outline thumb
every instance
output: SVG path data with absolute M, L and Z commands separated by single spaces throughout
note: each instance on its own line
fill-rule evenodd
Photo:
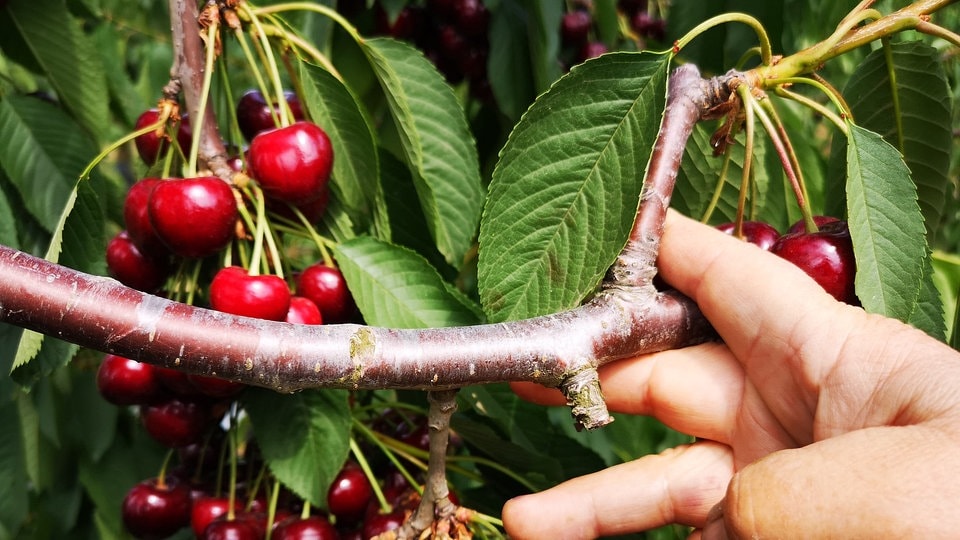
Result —
M 960 492 L 956 479 L 960 473 L 960 460 L 957 456 L 955 439 L 932 427 L 916 425 L 912 426 L 870 428 L 852 432 L 801 448 L 776 452 L 744 468 L 732 478 L 724 500 L 709 513 L 702 540 L 737 538 L 955 538 L 960 522 L 956 507 Z

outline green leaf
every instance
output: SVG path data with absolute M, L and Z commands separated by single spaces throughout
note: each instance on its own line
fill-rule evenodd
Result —
M 4 174 L 2 168 L 0 168 L 0 244 L 10 247 L 17 248 L 19 244 L 17 233 L 17 224 L 15 218 L 14 210 L 7 195 L 7 189 L 14 189 L 9 183 Z
M 292 491 L 316 507 L 325 508 L 327 491 L 346 459 L 349 449 L 351 419 L 346 390 L 307 390 L 294 394 L 285 395 L 259 388 L 250 388 L 240 397 L 249 416 L 266 463 L 277 479 Z
M 477 323 L 477 316 L 466 304 L 461 296 L 454 294 L 429 263 L 413 251 L 369 237 L 360 237 L 337 246 L 336 260 L 365 319 L 370 325 L 400 328 L 421 328 L 457 326 Z
M 371 123 L 359 105 L 358 99 L 343 83 L 323 68 L 304 63 L 301 69 L 303 86 L 306 96 L 306 105 L 312 120 L 324 129 L 330 137 L 334 150 L 333 172 L 331 182 L 331 188 L 359 230 L 366 230 L 370 223 L 375 205 L 379 166 Z
M 0 507 L 0 538 L 18 538 L 17 531 L 26 519 L 28 512 L 28 478 L 26 472 L 25 443 L 24 432 L 16 401 L 5 396 L 0 403 L 0 425 L 4 426 L 5 434 L 0 439 L 0 496 L 4 502 Z
M 946 323 L 944 311 L 944 303 L 935 281 L 932 257 L 929 253 L 923 260 L 923 277 L 921 283 L 921 289 L 916 308 L 908 320 L 909 324 L 922 330 L 933 337 L 941 341 L 945 341 L 947 337 L 946 330 Z
M 595 288 L 625 242 L 635 216 L 644 173 L 663 110 L 669 57 L 642 53 L 616 53 L 603 56 L 576 67 L 530 107 L 509 137 L 494 171 L 480 232 L 479 283 L 481 300 L 488 317 L 495 322 L 530 317 L 574 307 Z
M 927 254 L 923 217 L 918 206 L 916 188 L 898 151 L 875 133 L 851 124 L 847 152 L 847 191 L 848 221 L 857 262 L 856 288 L 858 297 L 867 311 L 907 321 L 914 312 L 920 292 L 924 258 Z
M 550 88 L 562 75 L 561 67 L 557 60 L 561 46 L 558 30 L 565 10 L 562 2 L 545 2 L 541 0 L 520 0 L 525 10 L 528 14 L 527 25 L 529 45 L 533 77 L 536 93 L 540 94 Z
M 361 42 L 385 94 L 390 112 L 399 132 L 405 159 L 412 172 L 421 207 L 438 248 L 452 266 L 459 268 L 474 240 L 483 197 L 476 146 L 457 98 L 436 69 L 419 51 L 407 44 L 390 39 L 378 38 Z
M 69 117 L 56 107 L 39 99 L 29 97 L 9 96 L 0 101 L 0 133 L 5 134 L 0 139 L 0 165 L 20 194 L 29 212 L 51 233 L 55 230 L 79 174 L 96 153 L 88 138 Z
M 953 120 L 951 96 L 940 51 L 921 42 L 901 42 L 891 44 L 872 52 L 852 75 L 843 92 L 854 115 L 857 125 L 879 134 L 901 152 L 917 187 L 920 207 L 928 227 L 928 239 L 933 242 L 945 209 L 947 190 L 951 189 L 950 168 L 950 154 L 953 147 Z
M 517 0 L 504 0 L 493 14 L 490 26 L 490 46 L 488 68 L 488 78 L 499 109 L 510 119 L 515 122 L 537 95 L 532 73 L 532 60 L 530 52 L 529 12 L 525 11 Z
M 28 2 L 18 2 L 9 13 L 23 40 L 57 92 L 58 97 L 77 119 L 90 135 L 99 136 L 103 129 L 105 119 L 109 117 L 107 85 L 105 72 L 99 53 L 91 40 L 83 33 L 80 23 L 72 17 L 63 0 L 35 0 Z

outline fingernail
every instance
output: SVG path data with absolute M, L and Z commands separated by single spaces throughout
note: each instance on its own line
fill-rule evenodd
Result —
M 728 540 L 728 538 L 724 522 L 724 510 L 721 502 L 714 506 L 708 513 L 706 523 L 702 530 L 702 540 Z

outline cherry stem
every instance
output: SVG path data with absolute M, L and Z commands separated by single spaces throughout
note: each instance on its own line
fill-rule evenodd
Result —
M 236 404 L 230 409 L 230 423 L 228 431 L 228 436 L 230 452 L 230 469 L 228 503 L 227 520 L 231 521 L 235 519 L 235 509 L 237 490 L 237 462 L 238 458 L 237 454 L 238 448 L 238 417 Z
M 738 195 L 738 201 L 733 236 L 743 239 L 743 230 L 742 226 L 744 219 L 747 198 L 751 188 L 753 157 L 755 142 L 755 114 L 756 102 L 748 85 L 738 85 L 736 91 L 742 103 L 745 116 L 745 135 L 744 154 L 740 187 Z
M 288 126 L 292 123 L 293 115 L 286 101 L 279 68 L 268 37 L 255 11 L 246 2 L 239 5 L 240 12 L 247 16 L 254 27 L 262 49 L 267 62 L 267 72 L 272 81 L 274 88 L 278 110 L 279 126 L 284 127 Z M 270 101 L 268 94 L 264 94 L 266 101 Z
M 260 69 L 261 62 L 255 58 L 246 39 L 246 35 L 241 28 L 235 31 L 236 38 L 246 59 L 248 65 L 256 83 L 258 89 L 264 97 L 269 111 L 274 121 L 275 125 L 280 126 L 280 116 L 272 100 L 267 97 L 270 95 L 267 84 Z
M 723 163 L 720 170 L 715 188 L 711 198 L 700 220 L 703 223 L 709 223 L 713 213 L 719 203 L 726 184 L 726 178 L 729 170 L 729 166 L 732 160 L 732 145 L 727 145 L 724 155 Z
M 367 478 L 370 484 L 381 509 L 384 513 L 392 511 L 392 506 L 387 500 L 362 450 L 357 443 L 355 439 L 351 437 L 349 445 L 354 458 Z M 354 425 L 362 424 L 355 420 Z
M 265 540 L 270 540 L 273 528 L 272 526 L 275 519 L 279 498 L 279 494 L 281 490 L 281 484 L 279 480 L 275 480 L 273 487 L 270 491 L 270 499 L 267 511 L 267 523 L 272 525 L 270 526 L 266 527 L 266 533 Z
M 771 42 L 762 23 L 754 17 L 745 13 L 739 13 L 735 12 L 718 15 L 707 20 L 694 27 L 676 42 L 674 46 L 675 51 L 681 50 L 696 38 L 708 30 L 720 25 L 736 22 L 742 23 L 748 25 L 757 35 L 759 42 L 759 48 L 762 64 L 767 65 L 771 64 L 773 56 Z
M 757 103 L 756 114 L 769 136 L 781 161 L 782 166 L 797 199 L 807 232 L 816 232 L 817 226 L 812 215 L 812 210 L 808 202 L 809 196 L 798 159 L 785 128 L 771 100 L 765 99 Z
M 289 2 L 291 3 L 276 4 L 259 7 L 250 12 L 258 14 L 270 14 L 298 10 L 315 12 L 326 16 L 341 26 L 357 43 L 361 43 L 363 40 L 356 28 L 351 24 L 341 15 L 337 11 L 319 3 L 301 2 Z
M 158 488 L 162 489 L 166 489 L 166 484 L 167 470 L 172 458 L 174 452 L 172 448 L 166 452 L 166 453 L 159 472 L 158 475 L 156 484 Z
M 198 108 L 199 114 L 191 120 L 192 128 L 197 132 L 191 139 L 191 144 L 187 168 L 187 177 L 196 176 L 201 137 L 200 135 L 203 131 L 210 91 L 216 56 L 216 43 L 219 25 L 215 19 L 207 29 L 206 40 L 206 55 L 203 79 Z

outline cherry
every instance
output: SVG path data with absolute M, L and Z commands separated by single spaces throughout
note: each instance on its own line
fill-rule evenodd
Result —
M 757 246 L 765 250 L 769 250 L 780 237 L 780 233 L 771 225 L 764 222 L 754 221 L 743 221 L 741 230 L 744 240 Z M 729 222 L 715 226 L 717 229 L 729 235 L 734 235 L 735 223 Z
M 234 235 L 238 212 L 237 204 L 232 188 L 224 181 L 216 177 L 196 177 L 163 180 L 155 185 L 149 197 L 148 206 L 149 219 L 161 241 L 174 253 L 183 257 L 198 258 L 208 256 L 226 247 Z
M 588 11 L 578 9 L 565 13 L 561 21 L 561 36 L 564 43 L 570 45 L 578 45 L 587 41 L 589 32 L 592 26 L 592 17 Z
M 301 121 L 289 126 L 261 132 L 251 142 L 248 154 L 248 168 L 268 196 L 283 201 L 298 204 L 318 199 L 326 192 L 334 158 L 331 141 L 325 131 L 313 123 Z
M 361 468 L 355 462 L 347 462 L 342 468 L 328 490 L 327 498 L 328 510 L 337 517 L 338 521 L 353 522 L 359 520 L 364 514 L 373 496 L 373 491 L 369 480 Z
M 162 152 L 166 150 L 166 146 L 170 138 L 162 127 L 160 136 L 154 131 L 136 137 L 134 142 L 141 159 L 148 165 L 153 165 Z M 189 124 L 188 115 L 184 114 L 181 118 L 177 133 L 178 144 L 184 152 L 189 148 L 192 131 Z M 160 112 L 158 108 L 151 108 L 141 114 L 135 124 L 135 130 L 139 130 L 158 121 Z
M 816 215 L 818 216 L 813 216 L 813 220 L 818 229 L 825 224 L 840 221 L 838 218 L 831 216 Z M 804 220 L 800 219 L 789 227 L 787 233 L 797 233 L 806 231 L 806 224 Z
M 193 397 L 201 395 L 196 387 L 190 381 L 187 374 L 181 371 L 160 366 L 156 366 L 155 370 L 157 378 L 166 389 L 177 396 L 186 397 Z
M 111 276 L 129 287 L 146 292 L 151 293 L 159 289 L 165 282 L 170 272 L 169 262 L 165 259 L 146 256 L 133 242 L 126 231 L 120 231 L 108 242 L 106 250 L 106 261 L 108 272 Z
M 803 232 L 789 233 L 780 238 L 771 248 L 771 252 L 793 263 L 809 275 L 837 300 L 857 305 L 854 285 L 856 266 L 851 237 L 846 222 L 836 221 L 823 224 L 818 232 L 810 233 Z
M 296 286 L 297 294 L 308 298 L 316 304 L 320 311 L 324 322 L 329 324 L 347 322 L 353 319 L 356 313 L 356 306 L 342 273 L 337 268 L 320 263 L 305 268 L 298 276 Z
M 227 514 L 230 508 L 230 502 L 228 498 L 224 497 L 208 497 L 199 498 L 193 502 L 190 525 L 197 538 L 202 537 L 205 531 L 210 524 L 219 517 Z M 235 512 L 239 511 L 243 508 L 239 502 L 235 501 L 233 506 Z
M 260 132 L 279 127 L 274 118 L 274 113 L 279 114 L 277 101 L 268 106 L 266 99 L 260 90 L 250 89 L 243 94 L 238 101 L 236 110 L 239 127 L 245 138 L 250 141 Z M 305 116 L 299 98 L 291 91 L 284 91 L 284 98 L 295 120 L 304 120 Z
M 161 444 L 170 448 L 176 448 L 186 446 L 200 441 L 209 423 L 210 407 L 200 401 L 173 397 L 154 404 L 147 405 L 141 408 L 141 420 L 148 433 Z
M 239 517 L 233 520 L 227 520 L 222 517 L 211 522 L 206 528 L 200 537 L 204 540 L 261 540 L 264 536 L 264 531 L 256 521 L 252 519 Z
M 396 511 L 384 514 L 380 513 L 374 513 L 366 517 L 363 526 L 363 538 L 371 538 L 378 535 L 392 530 L 399 529 L 404 523 L 405 517 L 403 511 Z
M 312 300 L 301 296 L 293 296 L 290 300 L 290 306 L 285 321 L 289 323 L 316 325 L 322 324 L 322 317 L 318 307 Z
M 107 353 L 98 368 L 96 382 L 99 391 L 106 401 L 116 405 L 137 405 L 150 403 L 163 396 L 163 388 L 156 374 L 156 369 L 153 365 Z
M 331 523 L 325 518 L 318 516 L 311 516 L 305 519 L 296 516 L 286 519 L 278 523 L 272 531 L 271 538 L 275 540 L 337 540 L 339 535 Z
M 221 268 L 214 277 L 210 286 L 210 302 L 212 309 L 236 315 L 278 321 L 284 321 L 290 307 L 290 292 L 287 283 L 281 278 L 275 275 L 263 275 L 251 276 L 245 269 L 235 266 Z
M 663 41 L 665 37 L 666 27 L 666 21 L 652 16 L 646 11 L 641 11 L 634 15 L 631 23 L 638 33 L 656 41 Z
M 168 249 L 162 243 L 149 217 L 148 204 L 150 196 L 157 185 L 162 182 L 159 178 L 145 178 L 133 184 L 128 190 L 123 205 L 124 223 L 129 237 L 142 253 L 158 256 L 169 253 Z
M 133 486 L 126 495 L 122 503 L 121 514 L 126 529 L 134 536 L 141 539 L 155 539 L 166 538 L 189 524 L 191 507 L 190 490 L 187 485 L 172 478 L 162 482 L 157 479 L 145 480 Z
M 610 50 L 605 43 L 598 41 L 589 41 L 582 46 L 579 51 L 579 60 L 584 61 L 601 55 L 606 53 Z
M 458 26 L 463 33 L 471 37 L 478 38 L 486 35 L 489 24 L 489 12 L 484 4 L 482 0 L 457 0 L 455 3 L 456 21 Z

